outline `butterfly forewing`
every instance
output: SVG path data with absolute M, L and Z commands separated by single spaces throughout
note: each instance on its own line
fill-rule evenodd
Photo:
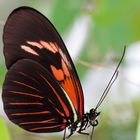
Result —
M 26 7 L 22 7 L 13 11 L 8 18 L 4 30 L 3 40 L 4 42 L 4 52 L 6 64 L 7 68 L 10 69 L 12 65 L 14 65 L 18 61 L 24 59 L 29 59 L 33 60 L 41 65 L 51 74 L 54 79 L 54 81 L 56 80 L 64 90 L 67 94 L 70 99 L 69 102 L 71 101 L 76 111 L 76 113 L 80 118 L 83 116 L 84 112 L 84 105 L 83 94 L 80 82 L 73 64 L 71 59 L 65 46 L 60 36 L 54 27 L 46 17 L 45 17 L 37 11 L 31 8 Z

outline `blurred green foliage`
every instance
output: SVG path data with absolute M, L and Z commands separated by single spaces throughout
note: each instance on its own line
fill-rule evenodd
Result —
M 0 140 L 11 140 L 7 127 L 7 124 L 6 126 L 5 122 L 1 116 L 0 118 Z
M 81 11 L 82 6 L 83 8 L 84 2 L 86 0 L 66 0 L 68 1 L 64 0 L 57 0 L 53 2 L 53 6 L 51 10 L 52 10 L 51 14 L 51 18 L 54 25 L 56 25 L 57 28 L 60 33 L 62 33 L 66 31 L 71 25 L 74 21 L 77 16 L 80 15 Z
M 101 51 L 102 51 L 106 52 L 110 46 L 111 47 L 115 49 L 120 51 L 122 49 L 117 49 L 122 47 L 125 45 L 129 45 L 129 44 L 138 40 L 139 40 L 140 36 L 140 27 L 139 29 L 140 21 L 140 7 L 139 9 L 140 1 L 138 0 L 99 0 L 101 1 L 96 1 L 97 3 L 96 2 L 97 7 L 96 8 L 92 14 L 92 17 L 95 22 L 95 27 L 93 31 L 95 35 L 95 39 L 97 44 L 97 46 L 101 46 Z
M 140 116 L 139 114 L 138 126 L 137 127 L 137 131 L 136 140 L 140 140 Z
M 5 75 L 4 77 L 5 73 L 6 75 L 6 71 L 5 64 L 4 63 L 0 63 L 0 84 L 1 86 L 4 80 Z

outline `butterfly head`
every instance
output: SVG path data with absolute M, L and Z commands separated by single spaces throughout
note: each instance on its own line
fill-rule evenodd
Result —
M 97 118 L 100 114 L 100 112 L 97 112 L 97 110 L 93 108 L 92 108 L 88 114 L 87 112 L 89 124 L 93 126 L 97 126 L 98 122 Z

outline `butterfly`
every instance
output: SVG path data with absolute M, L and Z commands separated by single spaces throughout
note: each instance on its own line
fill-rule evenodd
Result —
M 89 126 L 94 126 L 98 125 L 97 116 L 101 113 L 96 110 L 105 97 L 108 91 L 115 80 L 112 78 L 116 78 L 118 68 L 121 62 L 118 65 L 111 80 L 96 107 L 92 109 L 87 113 L 84 112 L 84 100 L 83 91 L 75 68 L 72 60 L 69 54 L 63 41 L 53 25 L 46 17 L 36 10 L 32 8 L 28 7 L 19 7 L 12 12 L 9 16 L 5 24 L 3 33 L 4 53 L 5 60 L 7 69 L 7 73 L 3 85 L 2 94 L 2 98 L 4 106 L 4 109 L 9 119 L 20 127 L 28 131 L 38 133 L 46 133 L 57 132 L 65 130 L 63 140 L 69 137 L 76 131 L 82 134 L 88 134 L 84 132 Z M 70 135 L 66 136 L 66 131 L 67 127 L 70 131 Z

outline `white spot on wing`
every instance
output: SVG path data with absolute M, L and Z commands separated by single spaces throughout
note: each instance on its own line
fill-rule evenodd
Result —
M 37 42 L 27 41 L 28 44 L 34 46 L 38 47 L 40 49 L 44 48 L 43 47 L 41 44 Z
M 29 41 L 25 42 L 30 45 L 38 48 L 41 49 L 45 48 L 46 49 L 53 53 L 54 53 L 58 52 L 58 48 L 57 44 L 52 42 L 48 42 L 40 40 L 39 42 Z
M 21 48 L 22 49 L 27 52 L 32 54 L 35 55 L 39 56 L 39 54 L 34 50 L 28 46 L 24 45 L 22 45 Z
M 49 42 L 49 43 L 44 41 L 40 41 L 41 45 L 48 50 L 54 53 L 58 52 L 58 48 L 57 50 L 58 47 L 56 43 Z

